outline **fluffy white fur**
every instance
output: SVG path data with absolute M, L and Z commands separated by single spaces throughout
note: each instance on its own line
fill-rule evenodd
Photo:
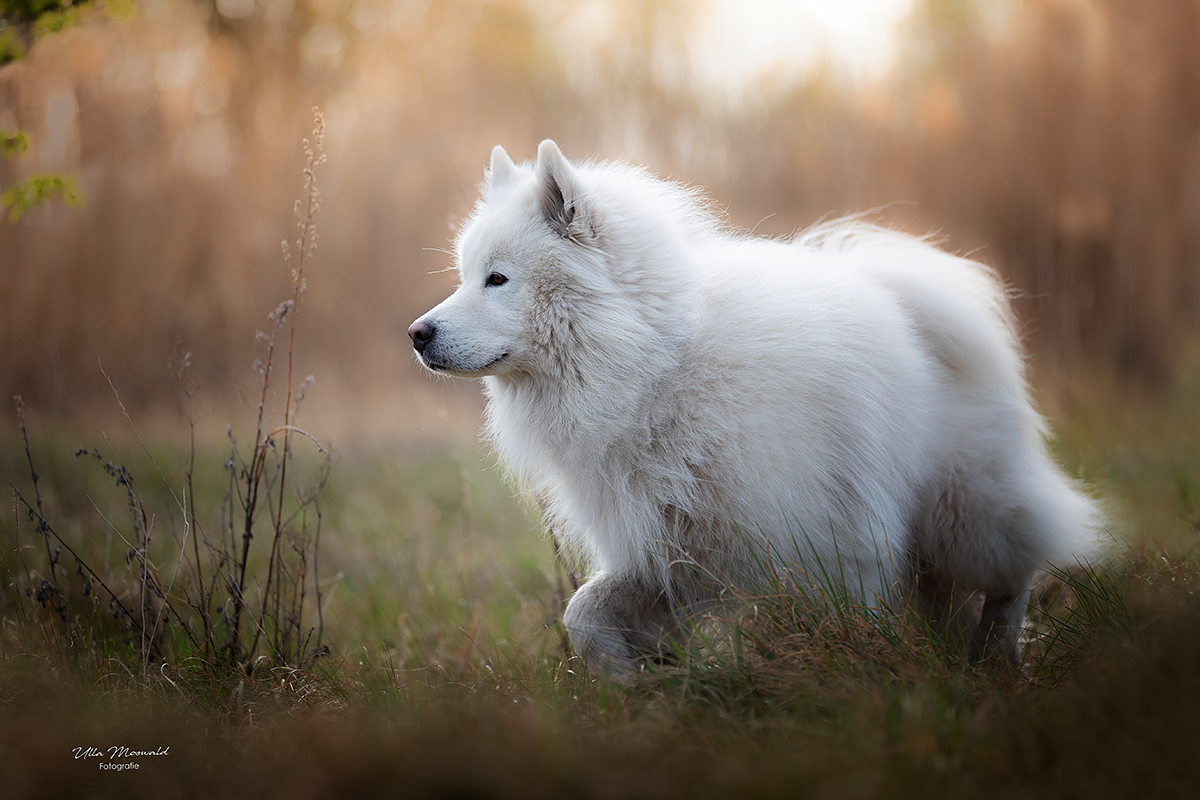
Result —
M 695 193 L 621 164 L 572 164 L 547 140 L 534 163 L 518 166 L 497 146 L 478 202 L 456 245 L 460 288 L 410 328 L 421 362 L 435 372 L 482 378 L 488 399 L 486 430 L 503 463 L 542 504 L 549 523 L 590 566 L 591 578 L 570 601 L 564 619 L 575 647 L 593 666 L 623 673 L 679 631 L 680 622 L 711 599 L 712 577 L 753 586 L 764 558 L 789 559 L 810 573 L 843 576 L 846 590 L 868 601 L 905 592 L 936 620 L 968 605 L 968 637 L 976 649 L 993 645 L 1012 660 L 1034 575 L 1049 564 L 1068 565 L 1093 553 L 1104 515 L 1060 470 L 1045 451 L 1045 423 L 1031 402 L 1010 306 L 1002 285 L 988 268 L 907 236 L 850 221 L 826 224 L 788 241 L 755 238 L 728 231 Z

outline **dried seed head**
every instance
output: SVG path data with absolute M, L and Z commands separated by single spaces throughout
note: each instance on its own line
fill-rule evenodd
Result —
M 322 149 L 325 132 L 325 124 L 323 114 L 315 105 L 312 109 L 314 121 L 314 129 L 313 133 L 316 144 L 316 149 L 319 153 Z
M 276 309 L 268 314 L 268 319 L 276 320 L 276 331 L 283 323 L 287 314 L 292 309 L 293 301 L 289 299 L 282 302 L 276 307 Z

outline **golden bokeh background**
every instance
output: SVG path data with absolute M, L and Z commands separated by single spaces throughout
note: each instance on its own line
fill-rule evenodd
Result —
M 318 379 L 304 412 L 309 423 L 349 437 L 408 432 L 473 437 L 479 402 L 475 388 L 422 375 L 413 363 L 404 329 L 455 285 L 446 248 L 471 205 L 492 145 L 503 144 L 518 160 L 532 157 L 539 139 L 554 137 L 570 157 L 626 160 L 704 189 L 726 212 L 731 226 L 784 236 L 825 216 L 874 210 L 873 219 L 917 233 L 936 232 L 953 251 L 968 252 L 998 268 L 1012 284 L 1040 381 L 1083 373 L 1157 393 L 1195 370 L 1196 307 L 1200 294 L 1200 57 L 1194 44 L 1200 6 L 1188 0 L 979 0 L 918 0 L 898 28 L 891 68 L 863 77 L 829 54 L 788 61 L 733 62 L 728 50 L 711 48 L 717 0 L 673 0 L 560 3 L 532 0 L 148 0 L 126 21 L 91 13 L 78 27 L 40 39 L 26 60 L 0 68 L 0 128 L 26 130 L 32 145 L 21 157 L 0 162 L 0 188 L 47 170 L 74 177 L 86 201 L 79 209 L 52 202 L 0 226 L 0 398 L 19 393 L 37 414 L 71 420 L 112 414 L 112 395 L 100 364 L 131 408 L 148 417 L 176 410 L 181 392 L 167 365 L 179 348 L 193 353 L 191 373 L 210 411 L 234 407 L 256 387 L 254 334 L 290 289 L 279 240 L 296 236 L 291 207 L 302 188 L 302 137 L 310 134 L 312 105 L 326 112 L 328 164 L 321 171 L 320 241 L 299 320 L 296 369 Z M 750 4 L 729 36 L 785 24 L 769 3 Z M 814 45 L 797 30 L 797 50 Z

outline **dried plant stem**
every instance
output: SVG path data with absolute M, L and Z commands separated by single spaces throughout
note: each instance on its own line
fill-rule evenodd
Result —
M 294 341 L 299 304 L 305 287 L 303 271 L 306 258 L 316 247 L 316 231 L 313 219 L 320 206 L 320 195 L 317 187 L 315 170 L 326 161 L 323 151 L 324 121 L 322 114 L 315 106 L 312 111 L 314 120 L 313 142 L 304 141 L 306 158 L 305 174 L 306 206 L 303 216 L 297 213 L 301 236 L 297 243 L 299 252 L 297 265 L 292 274 L 293 294 L 290 309 L 287 374 L 283 432 L 283 451 L 279 483 L 279 496 L 263 600 L 264 605 L 270 600 L 272 583 L 278 570 L 279 546 L 284 532 L 283 513 L 286 496 L 286 483 L 287 465 L 291 455 L 290 444 L 292 409 Z M 256 650 L 262 628 L 261 624 L 256 630 L 250 651 Z M 278 647 L 279 633 L 278 615 L 280 600 L 276 598 L 276 618 L 275 631 Z M 265 617 L 264 607 L 260 612 L 260 619 Z M 285 248 L 285 261 L 291 256 Z
M 60 554 L 75 557 L 87 597 L 94 584 L 106 593 L 131 657 L 140 658 L 142 680 L 152 678 L 156 661 L 166 664 L 177 655 L 246 676 L 264 657 L 258 649 L 261 641 L 272 663 L 295 669 L 306 660 L 314 631 L 318 639 L 312 658 L 329 652 L 321 646 L 324 631 L 317 554 L 322 516 L 316 499 L 328 480 L 330 457 L 324 446 L 295 423 L 312 377 L 295 384 L 296 315 L 305 291 L 305 269 L 318 240 L 313 219 L 321 204 L 314 171 L 326 161 L 323 153 L 324 121 L 314 107 L 314 140 L 305 139 L 305 204 L 296 200 L 300 255 L 291 274 L 293 293 L 267 317 L 274 322 L 269 334 L 258 334 L 266 344 L 265 360 L 256 363 L 260 380 L 254 445 L 248 459 L 243 459 L 231 426 L 226 429 L 233 449 L 225 465 L 229 475 L 217 542 L 201 541 L 202 530 L 196 505 L 196 388 L 183 379 L 192 354 L 178 350 L 171 363 L 187 399 L 189 447 L 183 491 L 173 488 L 138 431 L 112 380 L 100 365 L 123 416 L 182 514 L 182 534 L 175 527 L 176 517 L 171 511 L 168 538 L 180 548 L 161 569 L 150 558 L 157 517 L 134 486 L 132 476 L 108 443 L 109 457 L 96 448 L 77 448 L 75 456 L 93 456 L 124 491 L 133 526 L 132 536 L 117 528 L 92 501 L 97 514 L 124 541 L 131 581 L 116 591 L 96 574 L 46 521 L 21 398 L 15 397 L 34 494 L 27 500 L 14 485 L 14 514 L 27 509 L 44 543 L 48 570 L 44 577 L 26 572 L 26 583 L 36 583 L 36 599 L 43 609 L 55 606 L 39 623 L 45 634 L 72 650 L 87 637 L 86 618 L 74 613 L 68 605 L 71 575 L 59 571 Z M 290 467 L 292 435 L 311 440 L 324 460 L 311 492 L 297 490 L 298 477 Z M 265 578 L 248 568 L 256 526 L 273 528 Z M 286 395 L 271 385 L 276 352 L 284 326 L 288 325 Z M 315 581 L 318 625 L 303 629 L 309 579 Z M 277 422 L 267 406 L 271 391 L 286 398 L 283 419 Z M 307 510 L 315 504 L 315 537 Z M 206 549 L 210 565 L 207 575 L 202 562 Z M 285 242 L 285 260 L 292 260 Z M 20 546 L 16 556 L 25 563 Z M 170 631 L 177 623 L 183 633 Z
M 320 532 L 323 518 L 318 498 L 314 497 L 314 506 L 317 519 L 314 536 L 313 559 L 314 586 L 315 590 L 318 621 L 316 642 L 313 653 L 321 653 L 323 633 L 323 613 L 319 573 Z
M 191 353 L 187 352 L 181 355 L 175 375 L 181 386 L 187 401 L 187 416 L 189 427 L 189 459 L 185 474 L 186 485 L 184 497 L 184 517 L 186 529 L 190 530 L 194 563 L 196 585 L 199 597 L 192 605 L 199 614 L 203 628 L 203 654 L 206 659 L 211 657 L 214 645 L 212 629 L 209 618 L 209 609 L 211 593 L 206 591 L 199 545 L 201 530 L 196 514 L 196 498 L 194 486 L 195 461 L 196 457 L 196 416 L 194 402 L 196 392 L 194 387 L 189 388 L 185 380 L 185 372 L 191 363 Z
M 211 628 L 209 622 L 209 595 L 205 590 L 203 572 L 199 548 L 199 538 L 200 530 L 195 513 L 196 500 L 193 480 L 195 463 L 195 419 L 191 409 L 191 395 L 189 395 L 189 427 L 190 431 L 189 462 L 185 475 L 187 487 L 185 518 L 190 519 L 194 562 L 196 573 L 196 585 L 199 593 L 198 608 L 204 631 L 203 646 L 205 658 L 210 657 L 213 643 Z
M 288 310 L 285 303 L 280 305 L 271 316 L 275 322 L 275 327 L 268 339 L 266 360 L 260 368 L 262 377 L 260 397 L 258 402 L 255 441 L 249 468 L 243 470 L 246 486 L 246 495 L 243 501 L 245 513 L 242 540 L 241 558 L 234 565 L 238 573 L 237 581 L 232 581 L 230 586 L 233 605 L 231 630 L 228 643 L 230 663 L 235 664 L 239 656 L 242 614 L 245 607 L 246 572 L 248 563 L 250 543 L 253 537 L 252 529 L 257 510 L 259 490 L 266 459 L 266 452 L 270 437 L 264 438 L 262 434 L 266 400 L 272 366 L 276 336 Z
M 22 436 L 37 506 L 38 530 L 43 536 L 47 554 L 47 562 L 49 566 L 51 579 L 50 583 L 54 590 L 59 615 L 63 622 L 65 631 L 66 614 L 63 595 L 60 590 L 56 570 L 57 557 L 51 550 L 49 526 L 46 521 L 43 508 L 43 502 L 39 486 L 39 477 L 34 466 L 27 431 L 23 400 L 19 394 L 13 397 L 16 404 L 19 421 L 19 426 Z
M 118 594 L 109 587 L 103 580 L 62 537 L 53 528 L 43 516 L 28 501 L 20 492 L 16 490 L 16 498 L 30 512 L 36 515 L 39 527 L 47 537 L 53 537 L 60 547 L 76 560 L 82 569 L 86 569 L 91 580 L 93 580 L 109 595 L 111 604 L 116 607 L 119 613 L 130 620 L 136 626 L 138 622 L 131 612 L 121 601 Z M 151 639 L 151 648 L 157 654 L 157 647 Z

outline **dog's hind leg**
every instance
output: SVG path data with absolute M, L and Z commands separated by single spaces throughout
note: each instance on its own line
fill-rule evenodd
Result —
M 911 599 L 913 606 L 928 627 L 929 632 L 946 641 L 952 648 L 964 653 L 974 653 L 980 649 L 978 641 L 984 596 L 981 592 L 964 589 L 929 564 L 924 562 L 921 570 L 913 576 Z
M 608 573 L 599 573 L 581 586 L 568 603 L 563 620 L 575 652 L 583 658 L 592 672 L 606 672 L 618 678 L 638 671 L 639 662 L 646 660 L 668 661 L 672 659 L 671 639 L 678 634 L 680 627 L 677 611 L 663 592 L 648 586 L 636 578 Z
M 1031 591 L 1029 587 L 1022 591 L 998 594 L 988 594 L 984 601 L 980 618 L 978 656 L 985 656 L 990 653 L 998 653 L 1014 666 L 1019 666 L 1021 662 L 1020 635 Z

